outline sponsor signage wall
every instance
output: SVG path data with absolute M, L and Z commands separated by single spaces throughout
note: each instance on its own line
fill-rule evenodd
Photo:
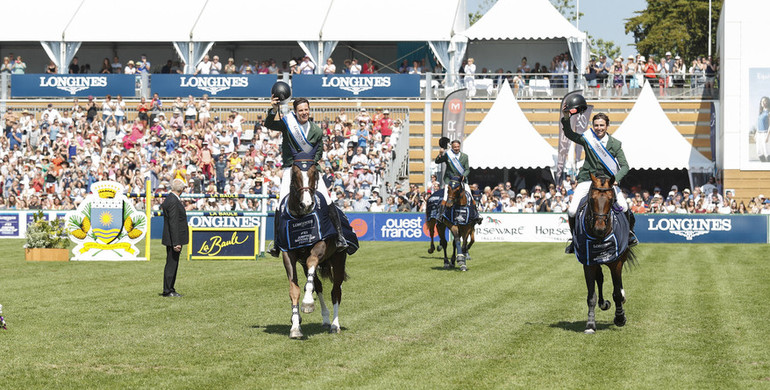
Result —
M 90 95 L 97 96 L 115 95 L 136 96 L 136 79 L 134 75 L 107 74 L 69 75 L 39 74 L 31 74 L 19 75 L 13 74 L 11 78 L 11 97 L 86 97 Z
M 277 81 L 277 75 L 201 75 L 157 74 L 152 74 L 151 79 L 151 87 L 152 93 L 157 93 L 162 97 L 171 97 L 192 95 L 199 98 L 205 94 L 211 97 L 270 97 L 271 86 Z
M 386 74 L 377 74 L 374 75 L 292 75 L 292 95 L 304 97 L 327 97 L 360 98 L 409 97 L 420 97 L 420 75 Z
M 768 218 L 764 215 L 699 215 L 655 214 L 653 215 L 637 215 L 635 230 L 640 242 L 673 243 L 768 243 Z
M 256 259 L 259 252 L 258 239 L 258 227 L 246 228 L 204 228 L 190 227 L 190 243 L 187 247 L 188 251 L 188 260 L 192 260 L 203 259 L 208 260 L 231 259 Z

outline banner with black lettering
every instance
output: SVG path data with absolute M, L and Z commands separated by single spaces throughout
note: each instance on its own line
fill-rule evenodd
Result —
M 462 141 L 464 137 L 465 118 L 467 94 L 467 89 L 463 88 L 450 93 L 444 100 L 442 112 L 442 136 L 449 138 L 451 140 L 458 140 Z
M 574 167 L 576 162 L 581 160 L 582 150 L 582 146 L 575 144 L 567 138 L 561 128 L 561 120 L 565 114 L 562 110 L 564 103 L 568 97 L 574 94 L 581 94 L 583 90 L 576 90 L 565 95 L 559 107 L 560 114 L 559 121 L 560 130 L 559 132 L 558 151 L 557 168 L 554 177 L 558 184 L 561 184 L 565 177 L 566 170 L 565 166 Z M 593 105 L 588 105 L 586 110 L 582 113 L 574 115 L 570 118 L 571 125 L 575 132 L 582 135 L 589 127 L 589 119 L 593 109 Z M 574 152 L 573 157 L 569 162 L 567 159 L 570 153 L 570 149 L 574 144 Z

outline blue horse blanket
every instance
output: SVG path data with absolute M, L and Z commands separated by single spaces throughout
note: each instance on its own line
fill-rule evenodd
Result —
M 581 264 L 588 265 L 606 264 L 614 262 L 628 248 L 629 230 L 630 228 L 628 220 L 624 213 L 611 210 L 612 233 L 606 237 L 602 239 L 590 236 L 587 231 L 586 222 L 586 216 L 588 208 L 584 199 L 581 204 L 576 217 L 576 225 L 573 240 L 576 258 Z
M 479 216 L 477 209 L 470 204 L 469 205 L 463 206 L 456 205 L 451 208 L 445 209 L 444 214 L 445 219 L 454 225 L 466 225 L 476 220 Z M 432 194 L 427 200 L 426 211 L 426 216 L 428 220 L 433 219 L 439 219 L 439 210 L 441 202 L 443 199 L 444 190 L 440 189 Z M 468 200 L 472 199 L 469 193 L 468 195 Z
M 280 214 L 279 227 L 275 234 L 275 244 L 282 251 L 289 251 L 311 246 L 320 241 L 330 237 L 336 237 L 337 233 L 329 216 L 330 207 L 337 207 L 328 205 L 322 195 L 315 193 L 315 209 L 310 213 L 301 217 L 294 217 L 289 211 L 287 205 L 288 197 L 283 200 L 279 208 Z M 355 253 L 359 247 L 358 239 L 350 224 L 346 215 L 338 209 L 343 234 L 348 244 L 347 252 L 351 255 Z

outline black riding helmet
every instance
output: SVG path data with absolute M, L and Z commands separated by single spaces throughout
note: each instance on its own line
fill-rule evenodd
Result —
M 587 103 L 585 99 L 582 95 L 578 94 L 573 94 L 566 99 L 564 103 L 564 111 L 571 114 L 575 114 L 584 112 L 587 108 Z

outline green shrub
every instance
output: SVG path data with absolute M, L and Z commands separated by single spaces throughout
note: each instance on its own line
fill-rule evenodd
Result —
M 25 248 L 58 248 L 56 249 L 68 248 L 70 244 L 70 239 L 62 223 L 58 220 L 47 221 L 42 210 L 34 214 L 33 223 L 27 226 Z

